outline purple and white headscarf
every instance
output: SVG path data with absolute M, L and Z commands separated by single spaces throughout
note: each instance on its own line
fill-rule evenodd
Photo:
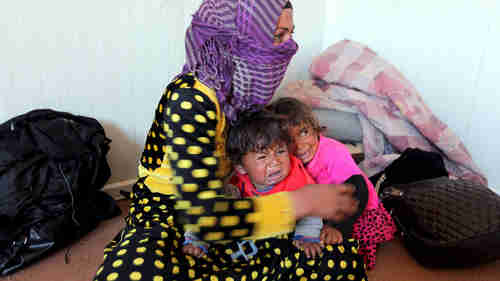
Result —
M 284 76 L 289 63 L 299 46 L 291 39 L 277 46 L 273 46 L 273 35 L 280 15 L 287 0 L 205 0 L 193 17 L 191 24 L 186 33 L 186 56 L 187 60 L 182 73 L 193 72 L 198 79 L 216 91 L 218 100 L 228 119 L 233 122 L 237 119 L 238 113 L 247 110 L 257 110 L 269 102 Z

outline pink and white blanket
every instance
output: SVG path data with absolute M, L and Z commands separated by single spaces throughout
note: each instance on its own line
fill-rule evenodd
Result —
M 328 108 L 343 111 L 358 113 L 363 133 L 363 144 L 365 159 L 359 166 L 370 176 L 382 170 L 395 159 L 399 157 L 398 153 L 409 147 L 418 148 L 427 151 L 440 152 L 444 159 L 446 167 L 452 176 L 468 179 L 487 184 L 487 180 L 474 163 L 466 148 L 456 135 L 442 122 L 435 116 L 424 102 L 413 85 L 393 66 L 364 45 L 353 41 L 344 40 L 333 45 L 313 60 L 310 71 L 316 80 L 307 80 L 293 82 L 287 85 L 281 96 L 293 96 L 316 108 Z

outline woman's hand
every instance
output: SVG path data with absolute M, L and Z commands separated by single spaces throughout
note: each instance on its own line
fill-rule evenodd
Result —
M 359 207 L 359 201 L 354 197 L 355 187 L 349 184 L 340 184 L 335 186 L 322 184 L 311 184 L 297 190 L 290 192 L 291 197 L 294 207 L 296 220 L 306 216 L 316 216 L 335 221 L 341 221 L 355 214 Z

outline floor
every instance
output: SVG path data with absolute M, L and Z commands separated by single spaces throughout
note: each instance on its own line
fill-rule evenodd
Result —
M 57 281 L 61 280 L 70 281 L 90 281 L 101 261 L 104 245 L 109 242 L 123 225 L 123 218 L 126 214 L 127 206 L 127 201 L 119 201 L 120 207 L 123 211 L 122 217 L 118 217 L 104 222 L 95 230 L 71 246 L 69 263 L 65 264 L 65 249 L 61 250 L 26 268 L 16 273 L 6 277 L 0 277 L 1 281 Z M 408 254 L 399 240 L 395 240 L 382 247 L 378 252 L 377 266 L 368 273 L 370 281 L 390 281 L 394 280 L 415 281 L 433 280 L 442 281 L 500 281 L 500 261 L 473 268 L 453 270 L 431 270 L 418 265 Z

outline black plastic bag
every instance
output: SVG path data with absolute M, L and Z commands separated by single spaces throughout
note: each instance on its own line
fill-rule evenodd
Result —
M 0 125 L 0 226 L 0 275 L 9 274 L 52 251 L 65 246 L 95 228 L 101 220 L 118 215 L 120 210 L 112 198 L 100 190 L 110 177 L 111 173 L 106 157 L 110 141 L 106 136 L 103 128 L 96 119 L 46 109 L 32 111 L 14 118 Z

